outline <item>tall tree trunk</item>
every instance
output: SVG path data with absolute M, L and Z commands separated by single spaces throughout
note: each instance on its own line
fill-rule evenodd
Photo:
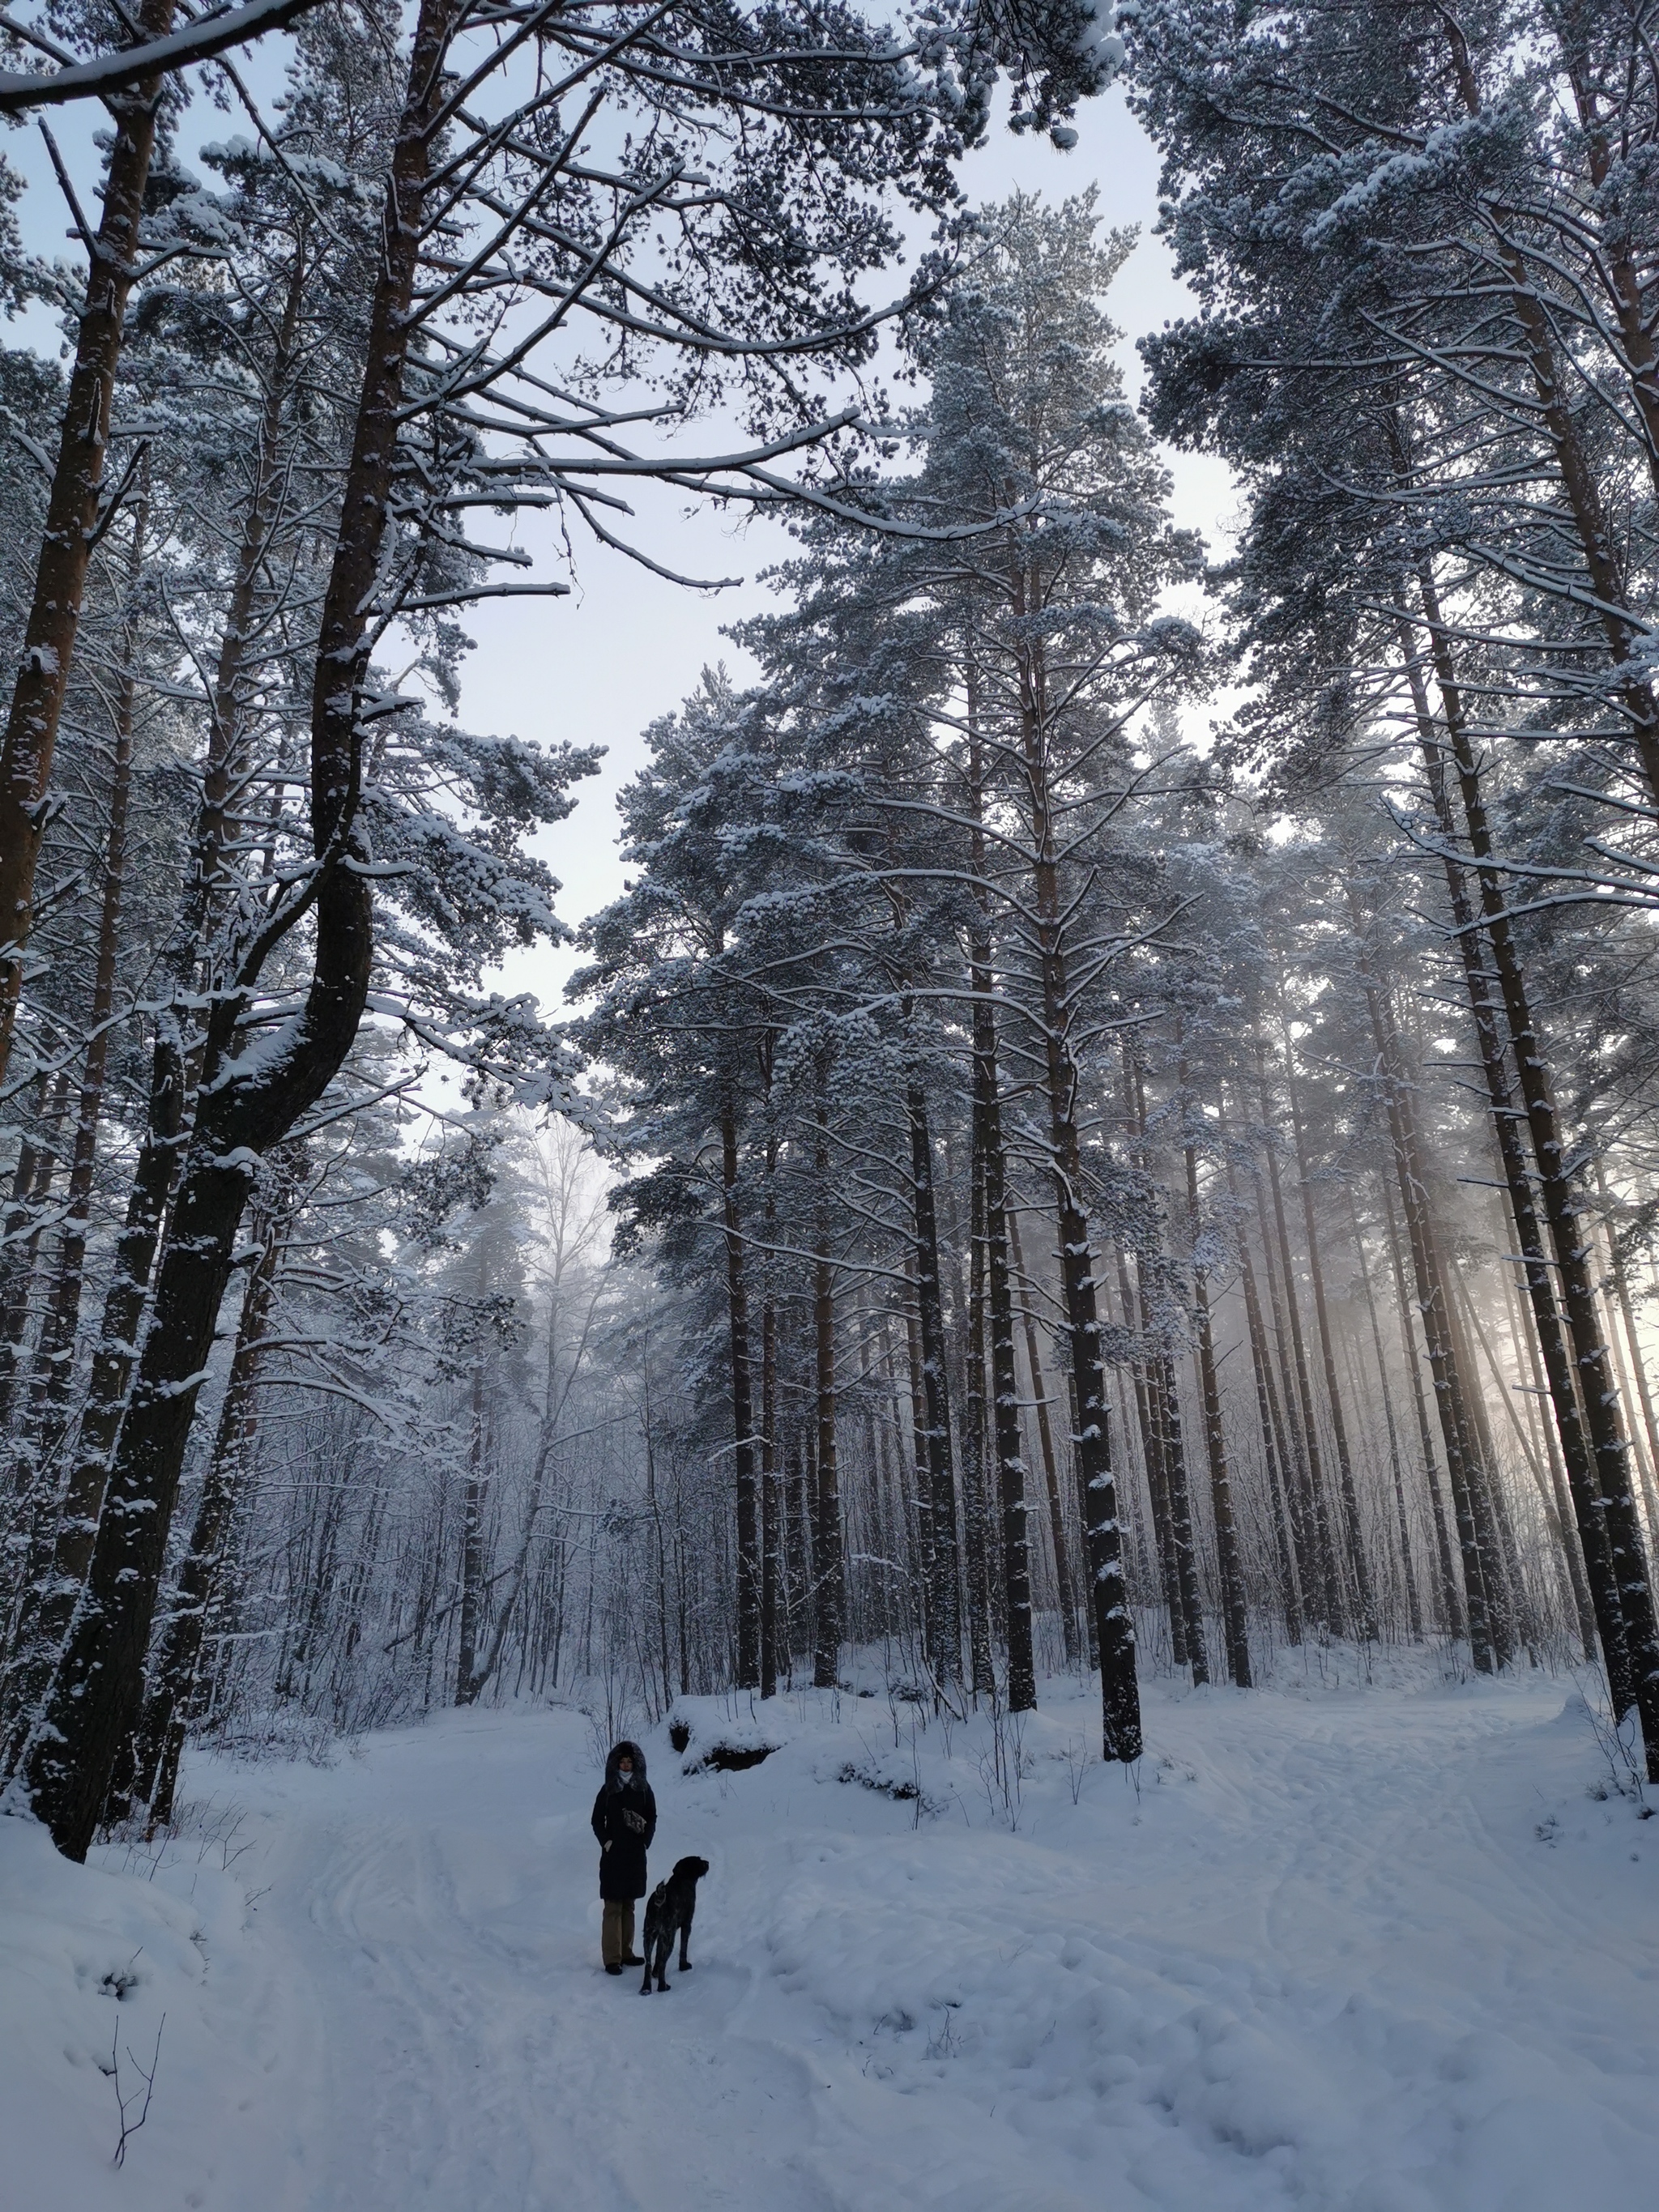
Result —
M 61 1073 L 41 1084 L 41 1109 L 36 1134 L 21 1140 L 0 1249 L 0 1432 L 9 1429 L 19 1369 L 18 1352 L 27 1334 L 33 1303 L 46 1202 L 59 1161 L 61 1132 L 70 1096 L 69 1077 Z
M 1186 1665 L 1185 1627 L 1180 1603 L 1167 1483 L 1146 1360 L 1138 1356 L 1130 1362 L 1130 1375 L 1148 1498 L 1152 1534 L 1150 1550 L 1158 1597 L 1169 1620 L 1173 1663 Z M 1127 1328 L 1146 1344 L 1146 1331 L 1123 1249 L 1119 1244 L 1115 1255 L 1118 1295 Z
M 812 1555 L 811 1537 L 812 1461 L 809 1433 L 812 1416 L 809 1414 L 795 1435 L 796 1451 L 786 1475 L 784 1503 L 787 1615 L 792 1686 L 796 1659 L 812 1650 L 811 1611 Z
M 1154 1341 L 1151 1304 L 1146 1287 L 1148 1267 L 1144 1254 L 1136 1253 L 1134 1310 L 1145 1357 L 1137 1365 L 1137 1410 L 1143 1421 L 1141 1432 L 1148 1479 L 1149 1498 L 1164 1603 L 1169 1623 L 1173 1666 L 1185 1668 L 1189 1659 L 1188 1610 L 1187 1607 L 1176 1523 L 1175 1496 L 1180 1485 L 1171 1482 L 1167 1410 L 1159 1358 Z
M 14 1641 L 10 1677 L 0 1691 L 0 1738 L 8 1773 L 22 1753 L 21 1723 L 27 1722 L 67 1633 L 73 1608 L 88 1572 L 136 1351 L 161 1227 L 183 1156 L 194 1051 L 182 1037 L 177 999 L 191 987 L 215 906 L 220 902 L 228 806 L 235 786 L 244 715 L 247 647 L 269 541 L 280 501 L 280 453 L 284 408 L 289 395 L 305 277 L 304 234 L 298 245 L 269 380 L 220 653 L 210 696 L 210 735 L 188 884 L 163 963 L 175 1003 L 157 1018 L 145 1128 L 109 1280 L 67 1481 L 55 1515 L 51 1565 L 32 1578 L 29 1620 Z M 56 1304 L 66 1346 L 78 1322 L 84 1231 L 64 1252 Z M 85 1173 L 89 1190 L 106 1036 L 94 1030 L 100 1062 L 83 1070 L 81 1128 L 86 1131 Z M 123 685 L 118 724 L 130 755 L 132 682 L 130 666 Z M 116 854 L 117 799 L 113 797 L 106 888 L 120 893 Z M 112 954 L 115 916 L 106 896 L 105 921 Z M 143 523 L 135 524 L 134 562 L 142 550 Z M 116 792 L 125 817 L 125 796 L 118 756 Z M 106 936 L 100 932 L 100 974 Z
M 140 1152 L 108 1283 L 69 1475 L 52 1519 L 50 1565 L 32 1575 L 0 1687 L 0 1728 L 6 1776 L 17 1772 L 40 1716 L 40 1708 L 71 1625 L 92 1560 L 111 1462 L 137 1350 L 154 1256 L 185 1137 L 183 1066 L 177 1054 L 157 1053 L 153 1060 L 148 1131 Z
M 1503 1491 L 1502 1475 L 1477 1363 L 1465 1321 L 1468 1297 L 1454 1261 L 1442 1259 L 1442 1276 L 1447 1290 L 1447 1323 L 1465 1394 L 1466 1416 L 1473 1444 L 1468 1461 L 1472 1503 L 1480 1547 L 1496 1662 L 1501 1667 L 1513 1659 L 1521 1638 L 1514 1541 Z
M 29 611 L 0 760 L 0 1086 L 8 1072 L 33 912 L 34 878 L 49 812 L 50 775 L 102 500 L 113 389 L 122 348 L 126 304 L 138 266 L 140 224 L 165 81 L 158 75 L 106 101 L 115 127 L 107 145 L 100 223 L 88 246 L 88 276 Z M 172 27 L 175 0 L 143 0 L 133 27 L 141 42 L 163 38 Z
M 1184 1447 L 1184 1428 L 1175 1359 L 1164 1345 L 1155 1349 L 1147 1368 L 1154 1408 L 1154 1425 L 1159 1434 L 1168 1487 L 1171 1542 L 1187 1659 L 1194 1685 L 1206 1684 L 1210 1677 L 1201 1594 L 1198 1579 L 1189 1474 Z
M 1035 1709 L 1036 1698 L 1033 1646 L 1029 1518 L 1016 1367 L 1000 1126 L 995 1128 L 988 1159 L 994 1164 L 988 1176 L 988 1268 L 995 1443 L 998 1468 L 1006 1613 L 1008 1702 L 1012 1711 Z M 1075 1619 L 1057 1487 L 1050 1504 L 1055 1524 L 1057 1594 L 1067 1662 L 1076 1658 Z
M 1275 1122 L 1270 1104 L 1264 1043 L 1258 1034 L 1254 1044 L 1264 1148 L 1278 1247 L 1279 1281 L 1289 1330 L 1299 1419 L 1297 1433 L 1305 1480 L 1303 1489 L 1305 1556 L 1303 1559 L 1304 1605 L 1329 1629 L 1340 1631 L 1341 1610 L 1323 1505 L 1326 1487 L 1292 1257 L 1273 1136 Z
M 1309 1503 L 1309 1476 L 1294 1377 L 1293 1359 L 1279 1285 L 1274 1233 L 1269 1213 L 1267 1188 L 1258 1157 L 1252 1160 L 1250 1172 L 1257 1230 L 1260 1237 L 1267 1315 L 1272 1323 L 1272 1349 L 1275 1359 L 1285 1448 L 1282 1459 L 1304 1630 L 1322 1617 L 1322 1607 Z
M 966 1552 L 971 1684 L 975 1698 L 994 1695 L 996 1687 L 992 1645 L 992 1579 L 987 1490 L 988 1431 L 986 1391 L 988 1350 L 986 1323 L 986 1167 L 980 1127 L 975 1116 L 970 1176 L 969 1279 L 963 1352 L 964 1390 L 963 1444 L 963 1528 Z
M 773 1285 L 775 1267 L 777 1142 L 771 1115 L 772 1040 L 769 1033 L 761 1042 L 759 1057 L 765 1097 L 768 1132 L 764 1154 L 763 1290 L 761 1330 L 760 1522 L 761 1565 L 760 1616 L 760 1688 L 763 1699 L 776 1695 L 779 1674 L 781 1520 L 778 1383 L 778 1322 Z
M 654 1426 L 650 1393 L 649 1360 L 647 1357 L 642 1378 L 644 1398 L 642 1421 L 647 1508 L 655 1535 L 658 1663 L 665 1709 L 672 1704 L 674 1694 L 672 1662 L 667 1538 L 657 1475 Z M 531 1500 L 521 1558 L 526 1556 L 540 1498 L 538 1492 Z M 491 1653 L 491 1664 L 499 1658 L 500 1625 Z M 521 1576 L 510 1588 L 506 1613 L 521 1582 Z
M 1464 869 L 1454 854 L 1457 830 L 1447 782 L 1443 750 L 1402 611 L 1401 632 L 1425 774 L 1444 846 L 1443 863 L 1500 1161 L 1535 1332 L 1543 1363 L 1584 1559 L 1595 1562 L 1589 1577 L 1601 1593 L 1595 1607 L 1599 1635 L 1615 1655 L 1609 1671 L 1623 1673 L 1626 1662 L 1617 1657 L 1626 1644 L 1622 1607 L 1600 1501 L 1591 1441 L 1586 1431 L 1540 1224 L 1521 1126 L 1522 1116 L 1515 1105 L 1500 1019 Z M 1430 580 L 1430 605 L 1438 609 Z
M 84 1271 L 87 1237 L 109 1050 L 114 1031 L 114 1006 L 125 873 L 138 627 L 137 595 L 143 563 L 149 499 L 149 462 L 145 455 L 126 570 L 119 671 L 113 702 L 108 818 L 86 1051 L 82 1060 L 65 1208 L 56 1262 L 35 1357 L 31 1426 L 37 1451 L 48 1455 L 52 1449 L 52 1421 L 69 1394 Z
M 1412 1303 L 1407 1289 L 1398 1224 L 1387 1171 L 1378 1172 L 1403 1358 L 1411 1382 L 1425 1486 L 1429 1498 L 1439 1570 L 1442 1620 L 1449 1635 L 1462 1638 L 1468 1632 L 1439 1483 L 1427 1401 L 1423 1387 L 1418 1348 L 1412 1328 Z
M 1656 1540 L 1659 1540 L 1659 1495 L 1656 1495 L 1655 1477 L 1659 1474 L 1659 1422 L 1642 1354 L 1626 1267 L 1620 1252 L 1609 1212 L 1610 1198 L 1601 1160 L 1598 1155 L 1595 1164 L 1595 1188 L 1603 1209 L 1603 1226 L 1608 1246 L 1609 1276 L 1623 1325 L 1632 1380 L 1641 1411 L 1649 1453 L 1645 1478 L 1649 1522 Z
M 1058 839 L 1048 787 L 1045 675 L 1038 649 L 1020 657 L 1020 721 L 1023 764 L 1030 814 L 1041 1030 L 1063 1301 L 1076 1406 L 1075 1446 L 1100 1668 L 1103 1757 L 1132 1764 L 1144 1748 L 1133 1626 L 1124 1576 L 1115 1481 L 1110 1458 L 1107 1378 L 1084 1188 L 1078 1117 L 1079 1080 L 1072 1043 L 1073 1007 L 1066 953 L 1066 921 L 1057 856 Z
M 27 1126 L 21 1132 L 7 1206 L 0 1225 L 0 1435 L 9 1433 L 14 1391 L 18 1375 L 17 1351 L 26 1335 L 32 1299 L 33 1267 L 39 1245 L 36 1183 L 43 1170 L 49 1180 L 54 1163 L 54 1147 L 45 1140 L 44 1128 L 31 1133 Z M 49 1115 L 55 1082 L 43 1070 L 30 1086 L 35 1093 L 33 1116 L 38 1122 Z
M 1115 1250 L 1118 1288 L 1126 1325 L 1137 1335 L 1142 1352 L 1132 1364 L 1131 1373 L 1147 1490 L 1159 1594 L 1169 1626 L 1172 1665 L 1178 1668 L 1188 1665 L 1188 1640 L 1171 1504 L 1171 1494 L 1161 1396 L 1153 1372 L 1153 1339 L 1146 1255 L 1137 1250 L 1133 1285 L 1121 1243 Z M 1133 1140 L 1137 1164 L 1146 1173 L 1144 1154 L 1145 1103 L 1136 1083 L 1132 1054 L 1121 1055 L 1121 1080 L 1124 1124 Z
M 471 1364 L 468 1469 L 463 1492 L 461 1528 L 460 1576 L 454 1704 L 460 1707 L 474 1703 L 481 1687 L 477 1669 L 477 1650 L 484 1592 L 483 1518 L 487 1477 L 485 1468 L 486 1426 L 483 1382 L 486 1352 L 481 1334 Z
M 1212 1337 L 1206 1267 L 1200 1253 L 1199 1194 L 1195 1147 L 1189 1143 L 1184 1147 L 1188 1217 L 1192 1254 L 1198 1357 L 1220 1578 L 1225 1644 L 1230 1676 L 1238 1687 L 1249 1687 L 1252 1682 L 1244 1579 L 1232 1499 Z
M 1140 1328 L 1147 1349 L 1147 1385 L 1152 1430 L 1156 1437 L 1167 1504 L 1169 1577 L 1171 1598 L 1172 1650 L 1176 1664 L 1189 1663 L 1195 1685 L 1209 1681 L 1205 1628 L 1194 1540 L 1190 1485 L 1175 1363 L 1168 1344 L 1179 1304 L 1164 1253 L 1156 1246 L 1150 1254 L 1137 1254 Z M 1150 1174 L 1146 1158 L 1148 1122 L 1143 1071 L 1137 1059 L 1130 1062 L 1132 1112 L 1143 1167 Z M 1175 1634 L 1176 1609 L 1180 1614 L 1181 1635 Z
M 165 1826 L 172 1819 L 179 1761 L 196 1698 L 208 1620 L 221 1596 L 234 1518 L 250 1466 L 258 1420 L 255 1386 L 259 1355 L 268 1327 L 283 1243 L 284 1217 L 273 1210 L 257 1218 L 250 1237 L 258 1254 L 248 1279 L 226 1395 L 191 1534 L 146 1698 L 137 1753 L 135 1798 L 149 1805 L 152 1827 Z
M 923 1372 L 924 1362 L 915 1287 L 915 1261 L 913 1238 L 906 1247 L 906 1267 L 910 1292 L 905 1305 L 907 1366 L 909 1401 L 912 1480 L 909 1498 L 916 1566 L 920 1619 L 924 1646 L 931 1634 L 931 1597 L 933 1573 L 934 1518 L 931 1474 L 928 1458 L 928 1426 Z
M 956 1484 L 949 1412 L 946 1358 L 935 1203 L 933 1150 L 925 1094 L 914 1083 L 907 1091 L 907 1115 L 910 1140 L 917 1317 L 920 1341 L 931 1562 L 928 1590 L 931 1656 L 938 1679 L 945 1684 L 959 1680 L 962 1670 L 962 1633 Z
M 1563 1558 L 1571 1590 L 1583 1654 L 1586 1661 L 1594 1661 L 1599 1644 L 1600 1631 L 1577 1528 L 1574 1500 L 1560 1448 L 1559 1429 L 1542 1410 L 1551 1395 L 1541 1364 L 1536 1333 L 1527 1328 L 1521 1316 L 1511 1316 L 1511 1335 L 1520 1352 L 1523 1352 L 1530 1378 L 1530 1398 L 1538 1411 L 1538 1426 L 1546 1450 Z M 1607 1587 L 1613 1589 L 1610 1573 Z
M 270 914 L 238 957 L 209 1012 L 198 1115 L 157 1272 L 155 1312 L 121 1430 L 88 1579 L 27 1764 L 28 1790 L 61 1850 L 80 1859 L 90 1844 L 119 1752 L 139 1715 L 144 1662 L 185 1448 L 257 1159 L 289 1133 L 337 1075 L 354 1042 L 368 992 L 374 939 L 369 854 L 357 825 L 374 599 L 392 507 L 416 268 L 422 246 L 434 131 L 449 90 L 442 65 L 459 17 L 458 0 L 422 0 L 413 35 L 404 103 L 392 150 L 378 272 L 368 313 L 363 376 L 331 571 L 323 598 L 310 708 L 312 874 Z M 240 1019 L 265 963 L 303 918 L 313 930 L 311 979 L 277 1048 L 239 1052 Z
M 1463 1594 L 1474 1662 L 1478 1672 L 1493 1672 L 1495 1662 L 1483 1566 L 1472 1506 L 1469 1462 L 1472 1454 L 1462 1395 L 1462 1384 L 1448 1329 L 1448 1304 L 1417 1153 L 1414 1129 L 1398 1046 L 1383 994 L 1362 965 L 1360 977 L 1370 1016 L 1392 1138 L 1396 1174 L 1418 1288 L 1418 1304 L 1433 1376 L 1463 1571 Z
M 1547 1058 L 1534 1023 L 1503 888 L 1450 646 L 1431 574 L 1424 568 L 1418 580 L 1467 834 L 1537 1170 L 1537 1185 L 1559 1275 L 1561 1307 L 1572 1348 L 1594 1467 L 1599 1511 L 1617 1588 L 1624 1632 L 1622 1662 L 1603 1649 L 1613 1702 L 1622 1715 L 1633 1700 L 1640 1712 L 1650 1779 L 1659 1780 L 1659 1636 L 1648 1562 L 1631 1486 L 1628 1450 L 1589 1275 L 1579 1204 L 1559 1123 Z M 1587 1541 L 1584 1551 L 1594 1588 L 1596 1559 Z M 1608 1625 L 1598 1600 L 1598 1621 L 1606 1635 Z M 1659 791 L 1659 763 L 1650 772 Z
M 1384 1415 L 1410 1637 L 1414 1643 L 1421 1641 L 1424 1626 L 1412 1546 L 1399 1433 L 1387 1373 L 1387 1363 L 1362 1229 L 1351 1188 L 1348 1200 L 1350 1222 L 1377 1374 L 1379 1395 Z
M 1067 1666 L 1074 1665 L 1079 1655 L 1075 1616 L 1076 1601 L 1066 1518 L 1048 1407 L 1048 1384 L 1042 1363 L 1020 1243 L 1017 1207 L 1011 1201 L 1004 1205 L 1011 1276 L 1018 1279 L 1020 1316 L 1055 1561 Z M 1093 1644 L 1092 1609 L 1087 1609 L 1089 1641 Z M 1019 1436 L 1017 1415 L 1013 1441 L 1018 1449 Z
M 1304 1122 L 1301 1113 L 1288 1023 L 1283 1026 L 1285 1082 L 1296 1154 L 1309 1267 L 1333 1435 L 1337 1454 L 1340 1510 L 1333 1516 L 1346 1528 L 1346 1547 L 1357 1601 L 1357 1631 L 1361 1640 L 1374 1640 L 1376 1634 L 1375 1604 L 1359 1518 L 1358 1504 L 1328 1306 Z
M 814 1683 L 820 1688 L 834 1688 L 837 1683 L 845 1610 L 844 1567 L 837 1458 L 835 1316 L 836 1276 L 829 1249 L 827 1202 L 821 1200 L 814 1281 L 816 1472 L 813 1556 L 816 1623 Z M 827 1191 L 830 1162 L 826 1115 L 819 1105 L 815 1166 L 821 1194 Z
M 737 1624 L 736 1681 L 738 1688 L 758 1688 L 760 1683 L 762 1572 L 746 1261 L 738 1199 L 739 1158 L 736 1108 L 729 1095 L 721 1101 L 722 1216 L 726 1279 L 735 1467 L 737 1535 Z
M 780 1468 L 777 1439 L 777 1322 L 775 1305 L 769 1296 L 762 1310 L 762 1407 L 760 1450 L 762 1581 L 760 1634 L 760 1687 L 763 1698 L 776 1696 L 779 1672 L 781 1516 L 780 1511 Z M 773 1224 L 769 1218 L 769 1242 Z
M 1484 1361 L 1496 1396 L 1525 1464 L 1532 1475 L 1550 1533 L 1565 1552 L 1566 1531 L 1559 1521 L 1556 1499 L 1547 1468 L 1529 1426 L 1514 1401 L 1524 1386 L 1510 1382 L 1497 1347 L 1466 1283 L 1459 1283 L 1461 1317 Z M 1514 1534 L 1512 1516 L 1504 1503 L 1499 1507 L 1498 1529 L 1505 1546 L 1505 1558 L 1518 1633 L 1522 1630 L 1521 1601 L 1526 1588 L 1519 1546 Z M 1494 1449 L 1492 1463 L 1497 1464 Z
M 992 1404 L 992 1437 L 997 1468 L 1007 1654 L 1007 1703 L 1013 1712 L 1036 1708 L 1029 1526 L 1015 1359 L 1006 1166 L 1001 1117 L 991 933 L 988 907 L 980 902 L 970 951 L 970 985 L 973 994 L 973 1109 L 976 1183 L 983 1239 L 984 1323 L 988 1323 Z M 980 826 L 983 770 L 977 727 L 978 707 L 976 672 L 970 658 L 969 665 L 970 740 L 970 801 L 975 826 L 970 854 L 976 878 L 985 875 L 983 839 Z M 1057 1482 L 1051 1500 L 1058 1598 L 1068 1666 L 1074 1663 L 1078 1640 Z M 975 1338 L 969 1357 L 983 1358 Z
M 1288 1444 L 1267 1335 L 1257 1279 L 1231 1152 L 1226 1158 L 1227 1186 L 1237 1212 L 1237 1237 L 1258 1415 L 1268 1489 L 1287 1641 L 1294 1646 L 1302 1644 L 1304 1632 L 1290 1507 L 1291 1472 Z M 1220 1132 L 1225 1143 L 1225 1122 Z

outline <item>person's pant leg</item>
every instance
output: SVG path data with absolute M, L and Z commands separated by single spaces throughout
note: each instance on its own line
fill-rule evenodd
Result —
M 620 1964 L 631 1948 L 632 1905 L 625 1901 L 606 1899 L 604 1903 L 602 1923 L 602 1960 L 606 1966 Z

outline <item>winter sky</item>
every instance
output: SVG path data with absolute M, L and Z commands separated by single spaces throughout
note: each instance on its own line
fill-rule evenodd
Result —
M 642 731 L 693 689 L 704 665 L 722 659 L 740 679 L 747 663 L 721 634 L 725 626 L 772 603 L 757 574 L 790 549 L 783 531 L 708 508 L 688 513 L 684 497 L 646 489 L 634 501 L 653 557 L 683 575 L 743 580 L 730 589 L 701 592 L 668 582 L 591 542 L 577 544 L 576 591 L 566 599 L 485 603 L 465 620 L 477 648 L 465 668 L 461 713 L 471 726 L 544 743 L 601 744 L 608 749 L 602 775 L 582 786 L 575 813 L 542 838 L 540 848 L 563 886 L 557 909 L 572 924 L 617 894 L 624 874 L 616 845 L 613 795 L 643 760 Z M 1139 388 L 1136 336 L 1192 308 L 1163 242 L 1152 234 L 1157 215 L 1158 157 L 1118 93 L 1087 103 L 1077 117 L 1078 144 L 1062 154 L 1042 137 L 1013 136 L 999 122 L 986 145 L 963 165 L 963 182 L 974 202 L 996 201 L 1016 188 L 1057 198 L 1097 185 L 1104 224 L 1138 226 L 1141 240 L 1113 289 L 1109 308 L 1126 334 L 1121 352 L 1131 394 Z M 27 246 L 47 258 L 76 253 L 40 131 L 27 125 L 8 132 L 0 148 L 28 184 L 19 213 Z M 1225 465 L 1209 457 L 1170 456 L 1177 519 L 1217 542 L 1231 507 Z M 87 208 L 94 207 L 99 167 L 91 137 L 100 118 L 88 102 L 49 119 Z M 575 957 L 542 948 L 511 963 L 505 988 L 532 990 L 551 1011 Z M 179 134 L 180 156 L 189 167 L 201 144 L 251 133 L 246 117 L 197 99 Z M 63 342 L 55 315 L 37 307 L 12 325 L 6 337 L 55 354 Z M 279 88 L 279 46 L 273 40 L 248 60 L 243 75 L 265 98 Z M 723 434 L 709 425 L 709 449 L 718 450 Z

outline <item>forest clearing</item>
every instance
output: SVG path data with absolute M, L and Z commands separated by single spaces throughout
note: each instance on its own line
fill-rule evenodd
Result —
M 1650 1 L 918 0 L 21 0 L 0 36 L 0 2199 L 58 2206 L 526 2207 L 1304 2207 L 1314 2212 L 1560 2212 L 1656 2196 L 1659 1612 L 1659 77 Z
M 1019 1731 L 1023 1776 L 1006 1794 L 987 1717 L 943 1735 L 884 1694 L 779 1698 L 759 1733 L 787 1740 L 758 1767 L 683 1774 L 713 1742 L 757 1733 L 743 1705 L 691 1700 L 697 1731 L 684 1763 L 659 1729 L 646 1742 L 667 1850 L 710 1859 L 689 1974 L 650 2004 L 599 1972 L 586 1813 L 595 1771 L 589 1723 L 570 1711 L 470 1712 L 368 1738 L 328 1767 L 191 1759 L 191 1810 L 152 1879 L 147 1852 L 103 1847 L 94 1885 L 42 1887 L 16 1847 L 44 1839 L 0 1830 L 0 1939 L 17 1960 L 0 2017 L 0 2112 L 14 2206 L 341 2212 L 368 2205 L 609 2208 L 1065 2212 L 1085 2206 L 1231 2212 L 1316 2205 L 1353 2212 L 1539 2212 L 1646 2198 L 1658 2153 L 1650 1829 L 1617 1791 L 1582 1701 L 1563 1683 L 1448 1685 L 1407 1667 L 1357 1687 L 1340 1654 L 1322 1684 L 1294 1664 L 1264 1692 L 1155 1691 L 1140 1781 L 1083 1757 L 1088 1698 L 1061 1686 Z M 146 2069 L 165 2012 L 151 2113 L 117 2172 L 109 2021 Z M 48 1911 L 21 1935 L 13 1918 L 19 1872 Z M 132 1978 L 118 2007 L 97 1986 L 106 1972 Z M 927 1806 L 884 1793 L 917 1780 Z

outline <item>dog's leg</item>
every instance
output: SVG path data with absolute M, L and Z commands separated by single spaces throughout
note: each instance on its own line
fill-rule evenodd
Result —
M 652 1991 L 652 1965 L 653 1946 L 648 1943 L 644 1948 L 644 1972 L 640 1993 L 649 1995 Z
M 692 1905 L 687 1911 L 681 1924 L 679 1948 L 679 1969 L 682 1972 L 691 1971 L 691 1964 L 687 1954 L 690 1929 L 695 1917 L 695 1899 Z

